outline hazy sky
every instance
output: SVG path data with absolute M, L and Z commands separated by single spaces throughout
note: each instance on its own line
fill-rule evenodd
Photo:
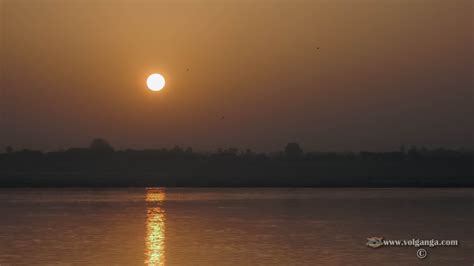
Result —
M 119 148 L 191 146 L 199 150 L 213 150 L 219 147 L 235 147 L 269 151 L 280 149 L 288 142 L 298 142 L 307 150 L 369 150 L 396 149 L 403 144 L 454 147 L 473 147 L 474 119 L 474 86 L 473 75 L 474 41 L 473 1 L 369 0 L 315 0 L 311 1 L 243 0 L 146 1 L 142 0 L 0 0 L 0 89 L 0 148 L 10 144 L 16 148 L 53 149 L 87 145 L 93 137 L 103 137 Z M 153 72 L 163 73 L 168 84 L 159 94 L 146 89 L 146 77 Z

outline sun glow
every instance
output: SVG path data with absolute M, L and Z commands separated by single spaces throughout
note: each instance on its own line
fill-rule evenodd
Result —
M 159 91 L 163 89 L 165 85 L 165 81 L 164 77 L 160 74 L 156 73 L 152 74 L 147 78 L 147 86 L 150 90 L 155 91 Z

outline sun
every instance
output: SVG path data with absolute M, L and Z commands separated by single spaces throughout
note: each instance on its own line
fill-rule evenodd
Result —
M 147 87 L 152 91 L 159 91 L 163 89 L 165 85 L 165 81 L 164 77 L 160 74 L 156 73 L 152 74 L 147 78 Z

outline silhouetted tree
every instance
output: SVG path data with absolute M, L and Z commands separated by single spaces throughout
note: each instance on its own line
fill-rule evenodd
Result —
M 92 151 L 106 152 L 110 152 L 114 151 L 113 147 L 105 140 L 100 138 L 97 138 L 92 141 L 89 147 L 89 149 L 94 150 Z
M 230 155 L 235 156 L 238 154 L 238 149 L 236 148 L 229 148 L 223 152 L 225 152 L 225 153 Z
M 420 151 L 416 145 L 411 145 L 411 146 L 407 153 L 410 158 L 414 159 L 418 159 L 420 156 Z
M 285 148 L 285 156 L 289 158 L 298 158 L 302 156 L 303 152 L 303 151 L 298 143 L 288 143 Z
M 405 154 L 406 150 L 406 149 L 404 145 L 401 145 L 399 149 L 400 152 L 404 154 Z
M 13 152 L 13 148 L 11 146 L 7 146 L 5 150 L 6 150 L 7 153 L 12 153 Z
M 247 148 L 243 153 L 242 151 L 242 155 L 247 156 L 254 156 L 255 154 L 251 149 Z

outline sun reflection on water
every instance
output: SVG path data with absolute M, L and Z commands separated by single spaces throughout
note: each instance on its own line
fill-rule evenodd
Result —
M 147 188 L 146 195 L 147 211 L 146 228 L 147 234 L 146 232 L 145 265 L 165 265 L 165 212 L 162 206 L 165 199 L 165 190 L 162 188 Z

